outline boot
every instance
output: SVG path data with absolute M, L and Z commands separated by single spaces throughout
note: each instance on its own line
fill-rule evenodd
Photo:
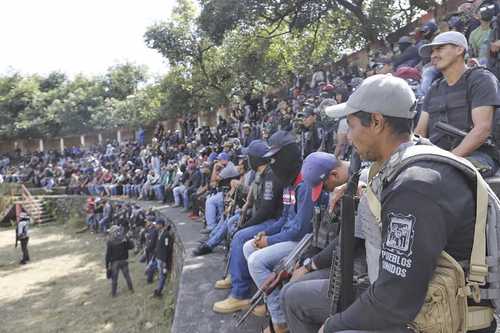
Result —
M 215 285 L 215 289 L 230 289 L 232 286 L 231 276 L 229 275 L 224 279 L 216 281 Z
M 213 311 L 217 313 L 227 314 L 236 312 L 248 308 L 250 301 L 249 299 L 244 299 L 242 300 L 234 298 L 230 296 L 227 299 L 214 303 L 213 307 Z

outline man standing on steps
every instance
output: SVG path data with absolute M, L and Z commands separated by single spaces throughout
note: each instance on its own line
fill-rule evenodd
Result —
M 16 240 L 15 247 L 17 247 L 19 241 L 21 242 L 22 258 L 20 264 L 24 265 L 30 260 L 28 250 L 28 243 L 29 239 L 28 228 L 30 222 L 30 218 L 25 212 L 21 212 L 19 221 L 17 225 L 16 232 Z

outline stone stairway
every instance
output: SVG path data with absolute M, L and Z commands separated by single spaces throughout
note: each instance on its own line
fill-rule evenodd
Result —
M 26 211 L 31 218 L 33 223 L 45 223 L 54 222 L 55 218 L 48 212 L 47 207 L 44 200 L 40 198 L 36 197 L 31 197 L 33 198 L 29 200 L 23 199 L 19 199 L 14 202 L 16 204 L 20 204 Z
M 31 218 L 33 223 L 39 224 L 44 223 L 54 222 L 55 218 L 51 215 L 47 209 L 47 206 L 43 198 L 39 196 L 33 196 L 29 190 L 22 184 L 19 192 L 11 194 L 15 198 L 13 203 L 16 204 L 21 205 Z

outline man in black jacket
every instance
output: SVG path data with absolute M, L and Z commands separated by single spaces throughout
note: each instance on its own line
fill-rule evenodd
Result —
M 132 241 L 125 236 L 123 228 L 119 226 L 115 225 L 110 228 L 107 244 L 105 259 L 108 278 L 111 278 L 111 284 L 112 288 L 111 293 L 112 297 L 115 297 L 117 292 L 117 284 L 119 271 L 121 270 L 127 283 L 128 287 L 131 292 L 134 292 L 132 282 L 129 271 L 128 262 L 128 251 L 133 249 L 134 245 Z
M 158 285 L 154 292 L 152 296 L 160 298 L 166 281 L 167 275 L 166 275 L 169 267 L 173 246 L 173 241 L 172 236 L 170 232 L 171 226 L 165 226 L 165 221 L 162 219 L 157 219 L 156 224 L 159 228 L 159 233 L 158 240 L 156 244 L 156 250 L 155 254 L 159 273 L 159 278 Z

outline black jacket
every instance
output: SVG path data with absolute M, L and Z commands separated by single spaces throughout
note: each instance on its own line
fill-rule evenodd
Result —
M 159 235 L 158 240 L 156 243 L 156 257 L 157 259 L 168 263 L 170 260 L 170 256 L 172 251 L 173 241 L 172 237 L 170 233 L 170 232 L 165 229 L 161 230 Z
M 120 260 L 128 260 L 128 251 L 134 247 L 133 241 L 126 239 L 122 242 L 118 243 L 114 243 L 110 241 L 107 242 L 106 255 L 105 254 L 106 267 L 108 267 L 112 262 Z

